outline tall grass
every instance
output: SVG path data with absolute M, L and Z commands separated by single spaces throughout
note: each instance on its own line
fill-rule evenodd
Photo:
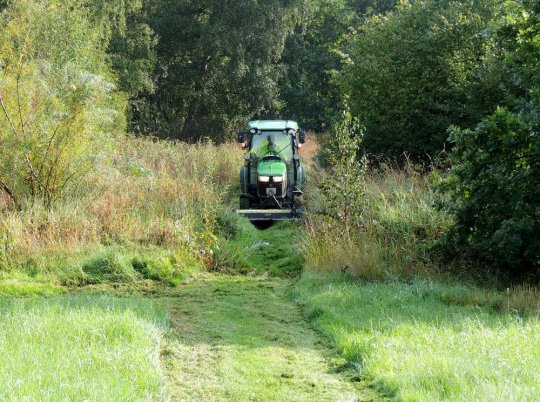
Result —
M 109 271 L 121 268 L 122 262 L 111 254 L 126 255 L 130 258 L 123 268 L 130 270 L 129 276 L 135 277 L 143 271 L 159 271 L 161 266 L 165 271 L 179 270 L 182 265 L 193 266 L 210 264 L 217 239 L 215 232 L 216 222 L 223 200 L 230 191 L 230 183 L 235 181 L 240 160 L 235 146 L 204 143 L 192 145 L 126 136 L 105 145 L 101 153 L 94 156 L 95 171 L 85 180 L 81 182 L 71 198 L 67 198 L 48 209 L 37 203 L 21 211 L 10 209 L 8 200 L 0 198 L 0 271 L 22 271 L 35 278 L 53 278 L 62 283 L 81 283 L 92 280 L 84 268 L 101 264 Z M 139 264 L 131 264 L 139 256 Z M 160 272 L 153 272 L 157 278 Z
M 307 220 L 304 227 L 307 236 L 303 246 L 307 270 L 339 272 L 346 271 L 359 278 L 370 279 L 408 278 L 431 271 L 436 265 L 430 248 L 445 232 L 451 223 L 451 218 L 434 207 L 433 179 L 437 175 L 426 175 L 419 172 L 410 165 L 399 169 L 390 165 L 382 165 L 379 169 L 368 172 L 365 177 L 357 179 L 364 181 L 363 207 L 357 211 L 359 224 L 353 228 L 345 228 L 343 223 L 323 213 L 326 199 L 318 194 L 310 195 L 309 204 L 313 213 Z M 322 169 L 318 169 L 319 180 L 324 180 L 325 173 Z
M 308 204 L 310 212 L 303 224 L 303 235 L 301 242 L 305 270 L 318 272 L 347 274 L 364 281 L 409 281 L 421 278 L 452 284 L 460 283 L 471 285 L 473 290 L 454 294 L 454 302 L 468 305 L 472 301 L 478 304 L 496 304 L 498 311 L 513 311 L 521 313 L 540 311 L 540 296 L 538 287 L 520 284 L 509 284 L 486 268 L 469 262 L 466 255 L 448 261 L 441 252 L 444 237 L 453 222 L 451 216 L 436 207 L 435 184 L 440 181 L 440 173 L 435 170 L 428 173 L 410 164 L 400 167 L 388 163 L 367 171 L 364 177 L 358 177 L 364 182 L 363 205 L 357 212 L 359 224 L 347 229 L 344 222 L 325 213 L 326 198 L 317 191 L 318 183 L 324 181 L 329 172 L 317 164 L 317 158 L 312 158 L 311 165 L 313 179 L 308 194 Z M 492 290 L 493 295 L 482 300 L 482 292 L 478 287 Z

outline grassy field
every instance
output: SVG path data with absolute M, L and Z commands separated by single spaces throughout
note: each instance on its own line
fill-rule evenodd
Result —
M 303 401 L 367 400 L 454 401 L 537 400 L 540 396 L 537 374 L 540 370 L 540 320 L 537 315 L 508 311 L 507 302 L 500 294 L 458 285 L 443 285 L 423 280 L 409 282 L 358 282 L 349 277 L 306 272 L 298 282 L 267 276 L 265 269 L 248 276 L 198 274 L 179 287 L 159 286 L 150 283 L 98 284 L 85 288 L 82 293 L 44 298 L 25 299 L 6 297 L 0 298 L 0 352 L 3 356 L 0 366 L 0 400 L 70 400 L 84 398 L 91 400 L 172 400 Z M 311 320 L 320 334 L 314 331 L 306 319 Z
M 355 372 L 348 367 L 326 339 L 312 329 L 290 296 L 291 279 L 260 276 L 241 276 L 214 274 L 198 274 L 195 278 L 177 287 L 136 284 L 98 284 L 82 289 L 81 293 L 50 298 L 21 299 L 3 297 L 0 301 L 0 352 L 4 357 L 0 364 L 0 400 L 143 400 L 274 401 L 374 401 L 386 400 Z
M 366 401 L 380 400 L 380 396 L 372 390 L 352 372 L 342 368 L 342 362 L 328 346 L 326 340 L 312 330 L 302 317 L 297 305 L 288 298 L 288 292 L 291 282 L 287 279 L 207 275 L 184 287 L 169 290 L 159 298 L 170 309 L 174 334 L 167 343 L 164 351 L 166 371 L 173 400 L 208 401 Z
M 449 225 L 449 217 L 433 207 L 436 175 L 426 176 L 409 167 L 405 170 L 384 167 L 365 176 L 365 203 L 358 212 L 360 225 L 347 228 L 324 212 L 325 201 L 315 187 L 325 176 L 314 157 L 307 158 L 313 178 L 308 196 L 309 214 L 303 222 L 284 222 L 261 231 L 235 214 L 235 180 L 241 157 L 231 145 L 161 143 L 126 137 L 98 167 L 83 197 L 66 200 L 48 211 L 36 204 L 18 212 L 0 203 L 0 349 L 0 400 L 93 400 L 223 400 L 378 400 L 389 398 L 414 401 L 457 400 L 538 400 L 540 391 L 536 378 L 539 371 L 540 293 L 535 287 L 519 286 L 501 292 L 492 287 L 498 281 L 484 283 L 484 289 L 470 285 L 477 277 L 462 260 L 446 266 L 434 247 Z
M 505 302 L 495 295 L 483 294 L 481 290 L 459 286 L 441 285 L 426 281 L 375 283 L 361 283 L 326 274 L 307 273 L 295 287 L 295 297 L 305 308 L 306 314 L 324 334 L 330 338 L 352 366 L 382 392 L 399 400 L 414 401 L 531 401 L 540 399 L 540 385 L 537 378 L 540 368 L 540 320 L 537 315 L 524 316 L 514 312 L 500 312 Z
M 141 299 L 123 299 L 96 295 L 90 296 L 65 296 L 47 299 L 24 299 L 0 298 L 0 356 L 0 400 L 40 400 L 44 401 L 77 400 L 115 401 L 124 400 L 164 400 L 168 397 L 159 360 L 161 343 L 168 324 L 167 312 L 152 301 Z

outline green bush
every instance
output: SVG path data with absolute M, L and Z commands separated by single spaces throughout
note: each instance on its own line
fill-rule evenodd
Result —
M 365 124 L 366 130 L 363 145 L 368 153 L 400 158 L 407 153 L 418 159 L 427 160 L 429 156 L 436 156 L 444 150 L 447 138 L 446 131 L 449 125 L 459 123 L 470 128 L 478 119 L 478 113 L 469 108 L 469 88 L 471 74 L 478 65 L 485 50 L 485 43 L 490 39 L 486 31 L 490 6 L 484 2 L 441 0 L 430 0 L 418 2 L 402 1 L 395 11 L 368 19 L 352 37 L 349 51 L 345 56 L 346 65 L 340 79 L 342 93 L 349 94 L 352 113 Z
M 478 252 L 480 256 L 494 264 L 511 268 L 529 269 L 540 265 L 540 200 L 538 196 L 540 163 L 540 136 L 532 130 L 540 128 L 540 120 L 534 122 L 525 122 L 522 116 L 517 116 L 504 109 L 498 109 L 494 114 L 486 119 L 474 130 L 453 129 L 451 137 L 455 142 L 454 156 L 460 163 L 453 168 L 453 175 L 442 187 L 451 195 L 447 205 L 449 210 L 456 216 L 457 223 L 451 233 L 460 246 L 466 244 L 472 245 Z
M 455 240 L 456 252 L 462 253 L 463 245 L 468 245 L 484 260 L 499 268 L 508 269 L 510 273 L 533 273 L 540 265 L 540 60 L 540 3 L 528 0 L 520 2 L 504 2 L 504 11 L 507 16 L 500 24 L 496 32 L 495 51 L 492 58 L 486 61 L 489 71 L 497 71 L 497 76 L 506 77 L 496 83 L 503 95 L 498 104 L 504 106 L 482 120 L 474 130 L 451 129 L 451 139 L 455 144 L 453 155 L 455 165 L 452 177 L 442 187 L 448 194 L 450 199 L 445 203 L 448 210 L 455 215 L 456 223 L 449 239 Z
M 82 179 L 93 166 L 93 156 L 103 147 L 108 135 L 122 131 L 125 125 L 123 96 L 115 91 L 114 77 L 108 66 L 106 51 L 101 32 L 92 25 L 83 8 L 43 0 L 37 1 L 23 0 L 9 3 L 9 7 L 0 15 L 0 191 L 7 195 L 16 207 L 21 208 L 29 199 L 32 203 L 38 200 L 49 206 L 63 196 L 75 193 Z

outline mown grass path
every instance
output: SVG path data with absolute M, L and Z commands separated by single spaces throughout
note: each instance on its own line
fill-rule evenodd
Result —
M 349 371 L 340 369 L 341 361 L 337 359 L 322 337 L 313 330 L 303 318 L 298 306 L 288 298 L 288 292 L 291 282 L 285 279 L 206 275 L 202 278 L 158 296 L 170 310 L 172 325 L 172 332 L 162 354 L 162 358 L 169 384 L 169 391 L 173 400 L 252 401 L 355 401 L 378 400 L 377 395 Z

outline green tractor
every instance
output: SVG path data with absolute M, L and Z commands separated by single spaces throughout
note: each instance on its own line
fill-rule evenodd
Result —
M 242 131 L 238 133 L 238 141 L 246 152 L 244 156 L 245 162 L 240 173 L 241 190 L 239 214 L 243 215 L 252 221 L 275 221 L 299 218 L 303 214 L 302 199 L 305 178 L 304 167 L 301 161 L 300 153 L 306 137 L 305 132 L 299 129 L 298 124 L 292 121 L 258 120 L 249 122 L 248 131 Z

